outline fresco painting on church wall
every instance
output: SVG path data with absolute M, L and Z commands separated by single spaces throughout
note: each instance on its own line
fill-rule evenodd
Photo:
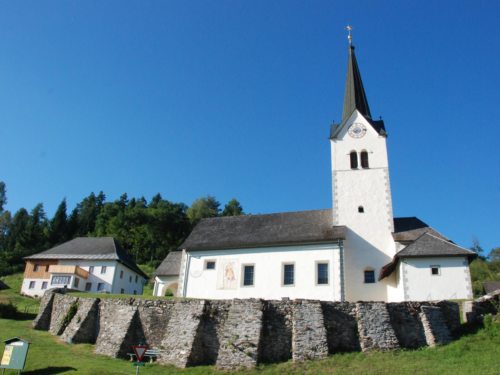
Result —
M 233 290 L 237 288 L 237 277 L 238 263 L 239 263 L 237 259 L 228 259 L 221 261 L 221 265 L 218 269 L 217 288 L 225 290 Z

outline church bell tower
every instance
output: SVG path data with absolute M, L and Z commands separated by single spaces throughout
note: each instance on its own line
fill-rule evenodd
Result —
M 347 233 L 344 245 L 344 268 L 345 296 L 348 301 L 355 301 L 371 295 L 373 300 L 388 300 L 388 280 L 378 282 L 378 277 L 381 267 L 389 262 L 395 254 L 395 245 L 391 234 L 394 230 L 386 139 L 387 136 L 383 120 L 373 120 L 356 58 L 349 29 L 348 64 L 343 107 L 342 122 L 332 125 L 330 137 L 331 147 L 333 203 L 333 224 L 347 226 Z

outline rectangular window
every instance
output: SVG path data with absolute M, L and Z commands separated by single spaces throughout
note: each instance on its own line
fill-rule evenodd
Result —
M 124 279 L 123 278 L 124 273 L 122 269 L 120 272 L 120 277 L 119 275 L 120 279 Z
M 294 285 L 294 264 L 284 264 L 283 267 L 283 285 Z
M 136 289 L 135 291 L 134 289 L 133 294 L 136 295 L 137 293 Z
M 107 269 L 107 267 L 106 266 L 102 266 L 101 269 L 101 274 L 105 274 Z
M 253 286 L 254 284 L 254 265 L 244 265 L 243 268 L 243 285 L 246 286 Z
M 135 283 L 139 282 L 138 281 L 138 275 L 136 275 L 135 278 Z
M 121 288 L 121 294 L 125 294 L 123 293 L 125 292 L 123 288 Z
M 104 283 L 98 283 L 97 286 L 97 291 L 104 291 Z
M 38 272 L 40 267 L 40 265 L 39 264 L 35 264 L 33 270 L 34 272 Z
M 320 262 L 322 263 L 317 263 L 317 284 L 320 285 L 324 285 L 329 284 L 329 281 L 328 262 Z
M 375 271 L 373 270 L 365 270 L 364 273 L 364 283 L 375 283 Z
M 132 277 L 130 274 L 129 279 L 129 283 L 133 282 L 132 281 Z
M 92 283 L 91 282 L 87 282 L 85 285 L 85 291 L 91 291 L 92 287 Z
M 89 273 L 92 274 L 94 273 L 94 266 L 89 266 Z
M 74 287 L 77 288 L 78 288 L 79 284 L 79 280 L 80 281 L 78 277 L 75 277 L 74 282 Z
M 205 269 L 208 270 L 215 270 L 216 263 L 215 260 L 206 260 L 205 263 Z
M 440 274 L 440 266 L 438 265 L 432 265 L 431 267 L 430 265 L 431 271 L 431 275 L 435 276 L 439 276 Z
M 48 283 L 49 282 L 45 281 L 43 282 L 42 283 L 42 290 L 47 289 L 48 285 Z
M 51 281 L 51 285 L 69 285 L 71 280 L 71 277 L 69 276 L 53 276 Z
M 29 289 L 34 289 L 35 287 L 35 283 L 36 285 L 35 281 L 30 281 L 29 285 Z

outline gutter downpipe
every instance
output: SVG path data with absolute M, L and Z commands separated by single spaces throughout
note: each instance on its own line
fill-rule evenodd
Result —
M 186 251 L 186 262 L 184 278 L 183 283 L 183 297 L 186 297 L 187 291 L 187 285 L 189 273 L 190 264 L 190 260 L 191 256 L 189 252 Z
M 344 241 L 340 240 L 338 241 L 340 260 L 340 289 L 341 293 L 340 298 L 341 302 L 345 302 L 345 292 L 344 271 L 344 251 L 343 242 Z

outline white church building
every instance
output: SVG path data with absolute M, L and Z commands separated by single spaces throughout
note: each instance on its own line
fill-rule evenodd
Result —
M 341 123 L 332 125 L 330 134 L 333 204 L 331 209 L 244 216 L 210 218 L 201 220 L 177 252 L 172 253 L 157 270 L 155 278 L 155 295 L 164 295 L 167 288 L 181 297 L 219 299 L 246 298 L 281 299 L 312 299 L 332 301 L 412 301 L 473 298 L 468 264 L 477 254 L 458 246 L 416 217 L 393 218 L 393 213 L 386 142 L 387 136 L 383 120 L 372 119 L 354 52 L 354 46 L 349 45 L 348 66 L 342 119 Z

